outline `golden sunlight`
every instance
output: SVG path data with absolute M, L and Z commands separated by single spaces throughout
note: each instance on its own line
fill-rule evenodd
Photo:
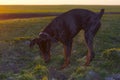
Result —
M 0 0 L 0 5 L 19 5 L 17 4 L 22 5 L 55 5 L 64 4 L 62 5 L 66 4 L 70 4 L 85 5 L 120 5 L 120 0 Z

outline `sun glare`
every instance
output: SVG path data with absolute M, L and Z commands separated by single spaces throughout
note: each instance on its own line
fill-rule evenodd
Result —
M 19 5 L 17 4 L 22 5 L 50 5 L 54 4 L 52 5 L 63 4 L 75 4 L 80 5 L 80 4 L 84 5 L 88 4 L 86 5 L 120 5 L 120 0 L 0 0 L 0 5 Z

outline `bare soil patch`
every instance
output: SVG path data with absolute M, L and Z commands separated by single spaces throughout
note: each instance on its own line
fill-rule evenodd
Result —
M 21 18 L 28 18 L 37 17 L 41 17 L 54 16 L 60 15 L 60 13 L 9 13 L 11 14 L 7 13 L 9 14 L 0 14 L 0 20 L 12 19 Z
M 19 19 L 24 18 L 29 18 L 38 17 L 42 17 L 53 16 L 57 16 L 61 14 L 62 13 L 16 13 L 18 14 L 14 13 L 10 13 L 6 14 L 0 14 L 0 20 L 13 19 L 19 18 L 17 19 L 21 18 Z M 105 12 L 105 14 L 120 14 L 120 12 Z

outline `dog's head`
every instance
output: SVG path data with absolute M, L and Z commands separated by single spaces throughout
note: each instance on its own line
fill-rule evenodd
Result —
M 46 36 L 42 35 L 44 36 L 42 36 L 38 38 L 34 38 L 36 39 L 31 40 L 30 45 L 31 49 L 36 43 L 38 45 L 41 52 L 41 54 L 43 58 L 46 63 L 50 60 L 50 50 L 51 44 L 50 39 Z

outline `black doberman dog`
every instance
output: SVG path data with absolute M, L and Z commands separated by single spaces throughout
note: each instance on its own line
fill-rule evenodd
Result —
M 53 20 L 41 33 L 40 31 L 39 38 L 36 38 L 31 41 L 30 46 L 31 47 L 36 44 L 38 44 L 39 47 L 42 53 L 42 56 L 46 63 L 50 60 L 50 54 L 51 42 L 57 41 L 61 42 L 64 46 L 64 56 L 65 60 L 63 66 L 60 68 L 64 68 L 68 66 L 70 62 L 70 58 L 71 54 L 72 46 L 73 39 L 78 32 L 82 29 L 83 29 L 85 33 L 84 34 L 86 42 L 87 48 L 88 48 L 88 52 L 86 57 L 86 61 L 85 65 L 89 65 L 93 58 L 94 58 L 95 54 L 93 50 L 93 39 L 96 33 L 100 27 L 101 25 L 100 21 L 102 16 L 103 16 L 104 12 L 104 9 L 100 9 L 102 10 L 98 13 L 93 12 L 85 9 L 73 9 L 60 15 Z

